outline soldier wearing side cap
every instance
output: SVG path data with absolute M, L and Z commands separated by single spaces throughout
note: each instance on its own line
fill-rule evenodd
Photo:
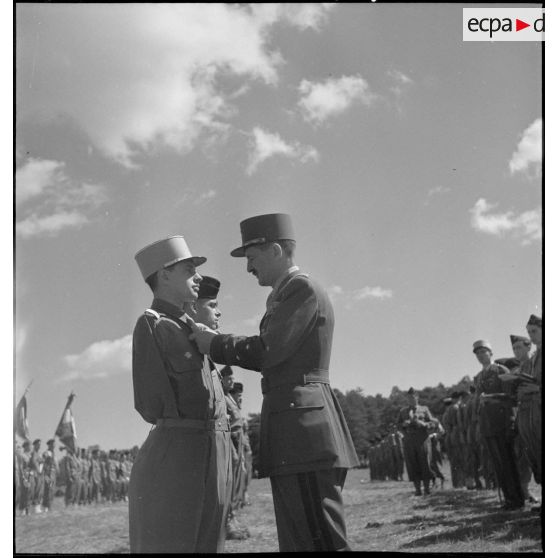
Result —
M 408 392 L 409 404 L 400 410 L 397 422 L 404 435 L 403 441 L 406 467 L 409 480 L 415 485 L 415 495 L 422 495 L 421 482 L 424 488 L 424 495 L 430 494 L 430 482 L 433 476 L 429 463 L 428 447 L 429 435 L 435 426 L 432 415 L 427 406 L 419 404 L 419 394 L 411 387 Z
M 34 477 L 31 473 L 31 468 L 30 464 L 31 458 L 31 444 L 29 440 L 25 440 L 22 445 L 22 450 L 19 456 L 20 489 L 21 491 L 19 505 L 20 516 L 29 515 L 30 511 L 30 507 L 34 490 Z
M 256 275 L 259 285 L 273 287 L 267 302 L 267 310 L 260 324 L 260 334 L 251 337 L 195 332 L 195 338 L 201 350 L 217 362 L 262 372 L 262 405 L 259 462 L 259 477 L 271 477 L 280 551 L 320 551 L 348 549 L 341 493 L 348 468 L 358 466 L 359 462 L 340 406 L 329 384 L 329 365 L 334 319 L 331 303 L 324 289 L 294 265 L 295 236 L 290 216 L 285 214 L 270 214 L 253 217 L 241 222 L 242 246 L 232 251 L 232 257 L 247 257 L 247 271 Z
M 183 236 L 174 236 L 149 245 L 134 255 L 141 274 L 153 293 L 154 301 L 137 321 L 133 335 L 133 382 L 135 407 L 144 420 L 154 426 L 139 451 L 132 467 L 129 484 L 129 523 L 131 553 L 214 553 L 224 549 L 226 508 L 230 486 L 230 436 L 224 396 L 219 376 L 189 338 L 193 327 L 198 327 L 184 311 L 185 305 L 197 300 L 201 277 L 195 269 L 207 259 L 192 255 Z
M 31 504 L 35 513 L 41 513 L 42 509 L 41 507 L 43 496 L 43 485 L 44 481 L 43 472 L 44 459 L 40 450 L 41 442 L 40 438 L 33 441 L 33 449 L 31 453 L 29 467 L 30 465 L 30 472 L 34 479 L 33 486 L 33 490 L 31 500 Z
M 542 411 L 543 371 L 543 319 L 532 314 L 527 323 L 527 330 L 530 340 L 537 348 L 535 354 L 531 357 L 529 375 L 523 379 L 517 390 L 518 402 L 517 424 L 519 435 L 536 482 L 542 485 L 543 477 L 543 451 L 542 424 L 543 418 Z
M 505 391 L 501 375 L 509 374 L 509 370 L 500 364 L 493 363 L 493 352 L 490 343 L 484 340 L 478 340 L 473 345 L 473 351 L 482 366 L 482 370 L 474 377 L 474 382 L 479 399 L 479 421 L 480 433 L 488 450 L 498 485 L 502 490 L 505 501 L 502 509 L 509 510 L 521 509 L 524 505 L 524 497 L 521 487 L 514 450 L 513 409 L 513 402 L 511 398 Z
M 47 449 L 43 454 L 43 499 L 42 501 L 43 511 L 47 512 L 51 510 L 56 488 L 56 480 L 58 471 L 58 467 L 54 455 L 54 448 L 55 440 L 50 438 L 47 442 Z

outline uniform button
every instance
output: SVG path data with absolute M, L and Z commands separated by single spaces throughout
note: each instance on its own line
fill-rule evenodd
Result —
M 290 407 L 294 407 L 295 405 L 295 403 L 291 402 L 290 405 Z
M 221 426 L 221 422 L 219 420 L 218 425 L 219 426 Z

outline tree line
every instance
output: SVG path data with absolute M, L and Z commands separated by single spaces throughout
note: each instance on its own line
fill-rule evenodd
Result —
M 357 452 L 360 458 L 364 463 L 369 448 L 377 435 L 384 435 L 392 424 L 396 423 L 400 409 L 407 404 L 407 389 L 403 390 L 394 385 L 388 398 L 380 394 L 372 395 L 366 395 L 360 387 L 343 392 L 335 388 L 333 390 L 341 406 Z M 458 383 L 446 387 L 442 382 L 433 387 L 425 387 L 419 391 L 419 400 L 421 404 L 428 406 L 433 415 L 440 419 L 445 411 L 444 399 L 450 396 L 451 392 L 467 390 L 472 381 L 469 376 L 464 376 Z M 260 425 L 260 413 L 249 413 L 248 418 L 249 436 L 253 454 L 254 469 L 257 469 Z

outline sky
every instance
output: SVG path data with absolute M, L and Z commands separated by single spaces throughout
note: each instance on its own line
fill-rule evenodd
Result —
M 27 396 L 30 437 L 52 438 L 69 392 L 77 393 L 73 406 L 79 446 L 98 444 L 104 449 L 140 446 L 151 428 L 134 409 L 131 372 L 131 336 L 136 320 L 153 299 L 136 266 L 134 254 L 146 244 L 174 234 L 184 235 L 193 254 L 209 259 L 197 271 L 219 278 L 222 332 L 255 335 L 269 291 L 246 273 L 245 261 L 228 255 L 240 242 L 239 221 L 259 213 L 290 212 L 297 236 L 296 263 L 329 290 L 336 319 L 330 374 L 332 386 L 343 391 L 360 387 L 365 394 L 388 396 L 393 388 L 450 385 L 479 371 L 471 343 L 480 338 L 491 341 L 496 357 L 512 356 L 509 334 L 524 335 L 528 316 L 542 312 L 542 46 L 535 42 L 462 42 L 462 8 L 468 4 L 266 4 L 260 5 L 184 4 L 53 4 L 16 4 L 15 83 L 15 251 L 14 394 L 16 403 L 32 380 Z M 235 368 L 236 379 L 244 383 L 244 412 L 258 412 L 261 404 L 258 373 Z

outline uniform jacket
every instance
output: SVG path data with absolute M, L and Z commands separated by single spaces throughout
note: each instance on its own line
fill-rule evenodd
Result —
M 43 468 L 43 472 L 45 480 L 48 484 L 54 484 L 56 481 L 57 472 L 58 468 L 52 452 L 50 450 L 46 450 L 43 454 L 44 465 Z
M 415 406 L 406 406 L 401 409 L 398 416 L 397 423 L 399 427 L 404 433 L 404 440 L 409 440 L 410 438 L 424 440 L 428 437 L 428 429 L 434 426 L 433 418 L 427 406 L 421 405 L 417 405 Z
M 295 269 L 290 272 L 272 292 L 267 304 L 267 310 L 260 324 L 260 335 L 249 337 L 218 334 L 211 342 L 210 357 L 218 363 L 233 365 L 262 372 L 262 387 L 263 399 L 261 417 L 259 477 L 333 468 L 349 468 L 360 464 L 339 404 L 329 384 L 329 366 L 334 323 L 333 309 L 326 293 L 313 279 Z
M 494 363 L 485 370 L 481 370 L 474 378 L 474 382 L 479 399 L 478 416 L 480 434 L 483 436 L 497 436 L 511 434 L 513 427 L 513 400 L 504 390 L 503 383 L 499 376 L 506 373 L 509 374 L 509 370 L 505 367 L 499 364 Z
M 92 458 L 89 473 L 89 480 L 99 486 L 102 480 L 102 473 L 101 464 L 99 459 Z
M 152 424 L 163 418 L 184 418 L 198 420 L 214 419 L 216 392 L 222 400 L 222 389 L 217 371 L 210 368 L 208 360 L 198 350 L 196 345 L 187 337 L 192 329 L 181 319 L 184 314 L 179 308 L 165 301 L 156 298 L 148 311 L 138 319 L 133 336 L 133 376 L 135 408 L 146 421 Z

